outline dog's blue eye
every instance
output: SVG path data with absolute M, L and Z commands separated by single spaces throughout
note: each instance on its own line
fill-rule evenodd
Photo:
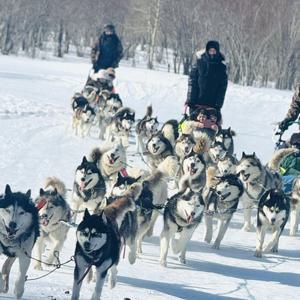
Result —
M 26 213 L 24 212 L 20 212 L 19 215 L 24 215 Z
M 10 213 L 10 210 L 9 209 L 5 209 L 5 212 Z

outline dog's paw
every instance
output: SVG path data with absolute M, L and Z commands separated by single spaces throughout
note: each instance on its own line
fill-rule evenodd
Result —
M 219 250 L 220 246 L 220 243 L 215 242 L 212 246 L 212 250 L 213 249 Z
M 242 228 L 242 230 L 246 232 L 250 232 L 255 230 L 255 227 L 251 224 L 247 224 L 246 222 Z
M 18 282 L 15 284 L 14 293 L 17 299 L 20 299 L 22 296 L 24 292 L 24 283 L 22 282 Z
M 164 260 L 160 260 L 160 265 L 163 267 L 167 267 L 167 262 Z
M 278 248 L 279 247 L 275 246 L 270 250 L 272 253 L 278 253 Z
M 179 245 L 178 244 L 178 240 L 174 238 L 171 240 L 171 247 L 174 254 L 178 254 L 180 251 Z
M 0 293 L 5 293 L 4 284 L 4 282 L 2 278 L 2 274 L 0 272 Z
M 297 232 L 296 229 L 292 229 L 291 227 L 289 235 L 292 236 L 296 236 Z
M 38 263 L 34 265 L 34 269 L 39 271 L 43 270 L 41 263 Z
M 186 264 L 186 258 L 181 256 L 179 256 L 179 260 L 182 264 Z
M 204 238 L 204 242 L 208 243 L 209 245 L 211 243 L 212 237 L 213 236 L 205 236 Z
M 255 257 L 261 258 L 262 256 L 262 251 L 258 250 L 256 250 L 254 254 Z
M 133 252 L 129 252 L 128 258 L 129 262 L 131 265 L 135 263 L 136 259 L 136 253 L 132 251 Z
M 91 298 L 91 300 L 100 300 L 100 295 L 95 293 L 96 292 L 94 292 Z

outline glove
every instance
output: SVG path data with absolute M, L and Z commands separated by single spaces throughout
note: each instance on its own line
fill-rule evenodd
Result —
M 288 129 L 290 121 L 291 120 L 285 119 L 283 121 L 279 123 L 278 128 L 283 132 Z

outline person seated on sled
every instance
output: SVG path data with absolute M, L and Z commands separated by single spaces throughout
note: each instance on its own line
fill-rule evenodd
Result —
M 284 120 L 279 123 L 279 126 L 278 126 L 282 133 L 287 130 L 290 125 L 299 117 L 300 111 L 300 82 L 298 82 L 295 86 L 295 90 L 294 94 L 292 98 L 292 103 L 291 101 L 290 107 Z
M 214 136 L 218 130 L 219 129 L 217 123 L 217 112 L 209 112 L 208 110 L 204 109 L 199 109 L 199 110 L 195 112 L 191 115 L 190 120 L 186 120 L 181 124 L 180 128 L 183 134 L 192 134 L 196 131 L 200 131 L 205 132 L 210 136 Z
M 225 64 L 223 62 L 225 59 L 224 55 L 220 52 L 220 46 L 218 41 L 209 41 L 207 44 L 205 53 L 198 57 L 190 72 L 188 83 L 188 91 L 186 104 L 189 108 L 190 115 L 198 109 L 203 108 L 207 109 L 212 108 L 217 111 L 218 119 L 218 123 L 221 124 L 221 109 L 223 105 L 228 83 L 227 69 Z
M 278 166 L 279 172 L 282 176 L 283 184 L 283 191 L 286 193 L 290 193 L 292 190 L 294 180 L 300 175 L 300 133 L 295 133 L 290 137 L 289 147 L 278 151 L 277 152 L 272 160 L 274 161 L 278 160 Z

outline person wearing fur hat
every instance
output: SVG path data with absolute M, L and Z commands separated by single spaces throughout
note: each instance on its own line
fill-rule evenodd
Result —
M 224 55 L 220 52 L 220 46 L 218 41 L 209 41 L 206 46 L 206 51 L 196 61 L 191 70 L 188 83 L 188 91 L 186 104 L 189 108 L 190 114 L 198 108 L 214 108 L 218 114 L 218 122 L 221 122 L 221 109 L 223 105 L 228 83 L 227 69 L 225 64 L 223 62 L 225 59 Z
M 292 98 L 292 102 L 290 105 L 290 107 L 284 120 L 279 123 L 279 129 L 283 132 L 288 129 L 289 126 L 299 117 L 300 111 L 300 82 L 298 82 L 295 86 L 295 90 L 294 94 Z
M 123 55 L 123 49 L 122 44 L 119 38 L 115 32 L 115 28 L 113 24 L 108 24 L 104 26 L 104 31 L 96 42 L 92 48 L 91 55 L 91 59 L 93 66 L 93 68 L 97 73 L 100 69 L 117 68 L 121 59 Z

